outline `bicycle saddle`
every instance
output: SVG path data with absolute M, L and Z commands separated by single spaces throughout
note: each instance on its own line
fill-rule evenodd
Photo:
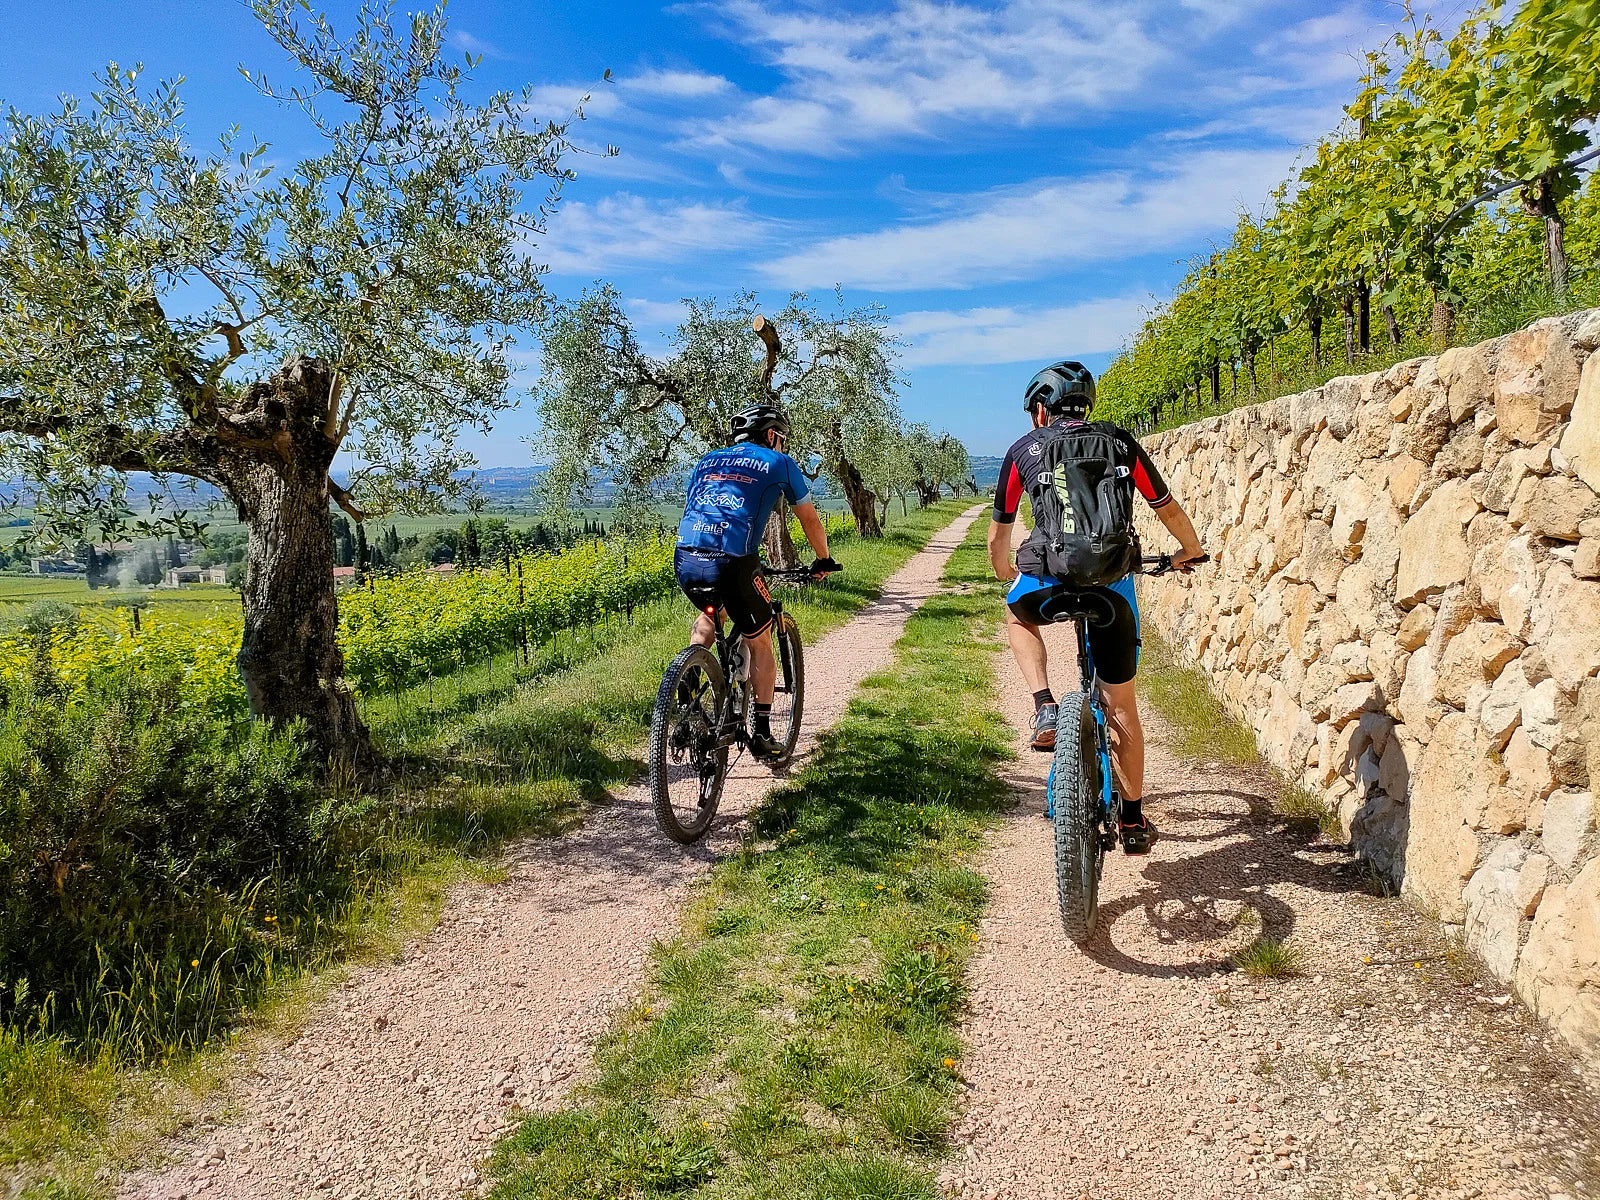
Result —
M 1112 593 L 1103 588 L 1075 589 L 1062 585 L 1045 589 L 1046 595 L 1038 602 L 1038 611 L 1042 620 L 1053 623 L 1083 619 L 1091 626 L 1102 627 L 1111 625 L 1117 616 Z

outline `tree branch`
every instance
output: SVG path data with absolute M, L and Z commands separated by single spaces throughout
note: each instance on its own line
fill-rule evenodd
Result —
M 763 315 L 758 313 L 753 318 L 752 329 L 758 334 L 765 346 L 766 355 L 760 378 L 761 386 L 764 391 L 771 391 L 771 381 L 782 352 L 782 344 L 776 329 Z
M 366 521 L 368 514 L 356 506 L 353 499 L 348 491 L 334 481 L 330 475 L 327 480 L 328 491 L 331 498 L 348 514 L 359 523 Z

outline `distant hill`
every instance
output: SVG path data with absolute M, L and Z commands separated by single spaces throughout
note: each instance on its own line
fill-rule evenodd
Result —
M 997 456 L 970 456 L 969 461 L 970 470 L 981 489 L 992 490 L 997 486 L 1002 459 Z

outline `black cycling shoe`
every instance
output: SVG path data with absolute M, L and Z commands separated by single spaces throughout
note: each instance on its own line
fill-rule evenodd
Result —
M 1041 706 L 1037 711 L 1033 727 L 1032 748 L 1039 751 L 1051 752 L 1055 748 L 1058 705 L 1053 702 Z
M 1144 855 L 1149 853 L 1156 836 L 1155 828 L 1146 817 L 1141 816 L 1138 823 L 1120 822 L 1121 841 L 1125 853 L 1131 855 Z
M 754 731 L 749 736 L 748 742 L 752 755 L 759 761 L 770 762 L 782 759 L 785 753 L 785 746 L 768 732 Z

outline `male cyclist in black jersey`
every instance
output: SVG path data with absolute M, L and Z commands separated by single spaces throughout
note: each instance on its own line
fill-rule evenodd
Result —
M 772 404 L 756 404 L 739 411 L 732 420 L 732 445 L 708 452 L 695 466 L 688 484 L 686 510 L 678 532 L 674 569 L 680 587 L 699 610 L 691 641 L 708 647 L 714 644 L 714 619 L 707 610 L 725 612 L 745 642 L 754 699 L 750 745 L 755 758 L 781 758 L 784 748 L 773 737 L 769 724 L 777 676 L 772 640 L 766 636 L 774 618 L 770 595 L 758 569 L 762 534 L 781 494 L 790 502 L 816 558 L 811 571 L 818 578 L 842 568 L 830 556 L 825 529 L 810 497 L 807 481 L 798 464 L 783 451 L 790 426 L 782 412 Z
M 998 578 L 1015 581 L 1008 594 L 1007 630 L 1010 647 L 1036 703 L 1033 748 L 1046 751 L 1054 749 L 1057 706 L 1048 682 L 1047 650 L 1041 634 L 1040 602 L 1061 582 L 1046 573 L 1034 537 L 1028 540 L 1011 563 L 1011 529 L 1020 500 L 1042 465 L 1041 431 L 1061 423 L 1085 423 L 1095 402 L 1094 376 L 1080 362 L 1064 361 L 1038 372 L 1025 390 L 1025 409 L 1031 416 L 1034 427 L 1009 449 L 1002 463 L 988 539 L 989 559 Z M 1139 642 L 1139 620 L 1133 582 L 1129 575 L 1105 588 L 1116 618 L 1108 625 L 1088 627 L 1088 638 L 1106 709 L 1115 770 L 1123 799 L 1121 813 L 1123 846 L 1129 854 L 1148 853 L 1153 833 L 1143 814 L 1144 737 L 1137 709 L 1135 682 Z M 1205 555 L 1190 519 L 1172 497 L 1156 467 L 1129 432 L 1105 422 L 1101 425 L 1125 441 L 1133 466 L 1133 483 L 1182 548 L 1173 558 L 1173 566 L 1184 571 Z

